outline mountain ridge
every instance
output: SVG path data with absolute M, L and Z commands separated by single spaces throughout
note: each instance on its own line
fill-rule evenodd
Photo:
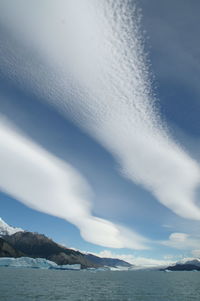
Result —
M 176 263 L 167 267 L 161 270 L 168 271 L 192 271 L 197 270 L 195 271 L 200 271 L 200 259 L 196 258 L 186 258 L 183 260 L 177 261 Z
M 43 234 L 36 233 L 22 230 L 21 228 L 15 228 L 8 225 L 1 219 L 5 228 L 11 229 L 9 233 L 16 232 L 12 234 L 1 235 L 2 245 L 0 243 L 0 257 L 13 257 L 17 258 L 20 257 L 25 256 L 33 258 L 43 258 L 54 262 L 59 265 L 72 264 L 80 264 L 82 268 L 97 268 L 105 266 L 115 267 L 118 266 L 126 267 L 128 268 L 133 266 L 129 263 L 120 259 L 112 258 L 103 258 L 90 254 L 91 253 L 86 254 L 63 246 L 55 242 Z M 1 226 L 0 229 L 1 232 Z M 7 256 L 4 255 L 7 254 Z

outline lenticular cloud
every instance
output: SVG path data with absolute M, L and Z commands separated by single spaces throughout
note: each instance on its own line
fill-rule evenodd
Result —
M 147 240 L 135 232 L 101 218 L 92 215 L 91 196 L 91 190 L 85 179 L 70 165 L 54 156 L 22 134 L 12 125 L 5 121 L 1 120 L 0 125 L 0 163 L 1 167 L 0 174 L 0 189 L 9 194 L 33 209 L 62 218 L 70 222 L 79 228 L 82 236 L 85 240 L 98 245 L 115 248 L 147 249 L 146 244 Z
M 139 26 L 139 14 L 133 1 L 127 0 L 87 0 L 49 1 L 35 2 L 28 5 L 25 0 L 18 0 L 23 6 L 23 14 L 15 6 L 15 9 L 2 0 L 1 9 L 2 19 L 10 31 L 17 32 L 22 44 L 38 53 L 42 59 L 45 66 L 51 69 L 51 74 L 44 75 L 44 70 L 39 68 L 35 71 L 25 66 L 22 71 L 16 59 L 10 58 L 20 70 L 20 77 L 23 84 L 27 87 L 27 73 L 31 79 L 31 86 L 40 93 L 60 111 L 75 122 L 111 152 L 119 163 L 122 174 L 149 190 L 161 203 L 183 218 L 200 219 L 200 210 L 195 203 L 195 193 L 200 183 L 200 167 L 170 136 L 161 121 L 151 89 L 151 84 Z M 12 79 L 12 70 L 9 75 Z M 17 55 L 21 55 L 20 50 Z

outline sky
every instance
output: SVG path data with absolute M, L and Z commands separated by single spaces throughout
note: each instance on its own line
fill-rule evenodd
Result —
M 200 216 L 200 125 L 199 78 L 200 42 L 198 32 L 200 3 L 195 0 L 171 0 L 167 1 L 151 0 L 106 0 L 100 2 L 96 0 L 44 0 L 40 1 L 22 0 L 0 0 L 0 167 L 0 215 L 7 223 L 31 231 L 42 233 L 68 247 L 109 257 L 118 257 L 137 264 L 146 265 L 162 264 L 185 257 L 200 257 L 200 238 L 199 234 Z

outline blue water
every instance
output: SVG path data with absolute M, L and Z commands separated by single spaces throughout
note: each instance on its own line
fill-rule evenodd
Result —
M 68 300 L 72 301 L 91 300 L 107 301 L 116 300 L 125 301 L 129 300 L 140 301 L 180 301 L 193 300 L 200 301 L 200 272 L 176 272 L 168 273 L 155 271 L 147 272 L 142 271 L 114 272 L 107 271 L 103 272 L 74 271 L 44 270 L 24 269 L 0 268 L 0 301 L 27 301 L 31 300 L 38 301 L 47 301 L 51 300 L 62 301 Z

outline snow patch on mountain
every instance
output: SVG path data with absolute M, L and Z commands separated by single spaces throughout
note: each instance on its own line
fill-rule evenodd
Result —
M 6 235 L 12 235 L 16 233 L 17 232 L 24 232 L 24 230 L 20 228 L 14 227 L 13 227 L 9 225 L 5 222 L 4 221 L 1 217 L 0 220 L 0 237 Z
M 194 265 L 200 267 L 200 259 L 198 258 L 185 258 L 181 260 L 176 263 L 177 264 L 189 264 Z

